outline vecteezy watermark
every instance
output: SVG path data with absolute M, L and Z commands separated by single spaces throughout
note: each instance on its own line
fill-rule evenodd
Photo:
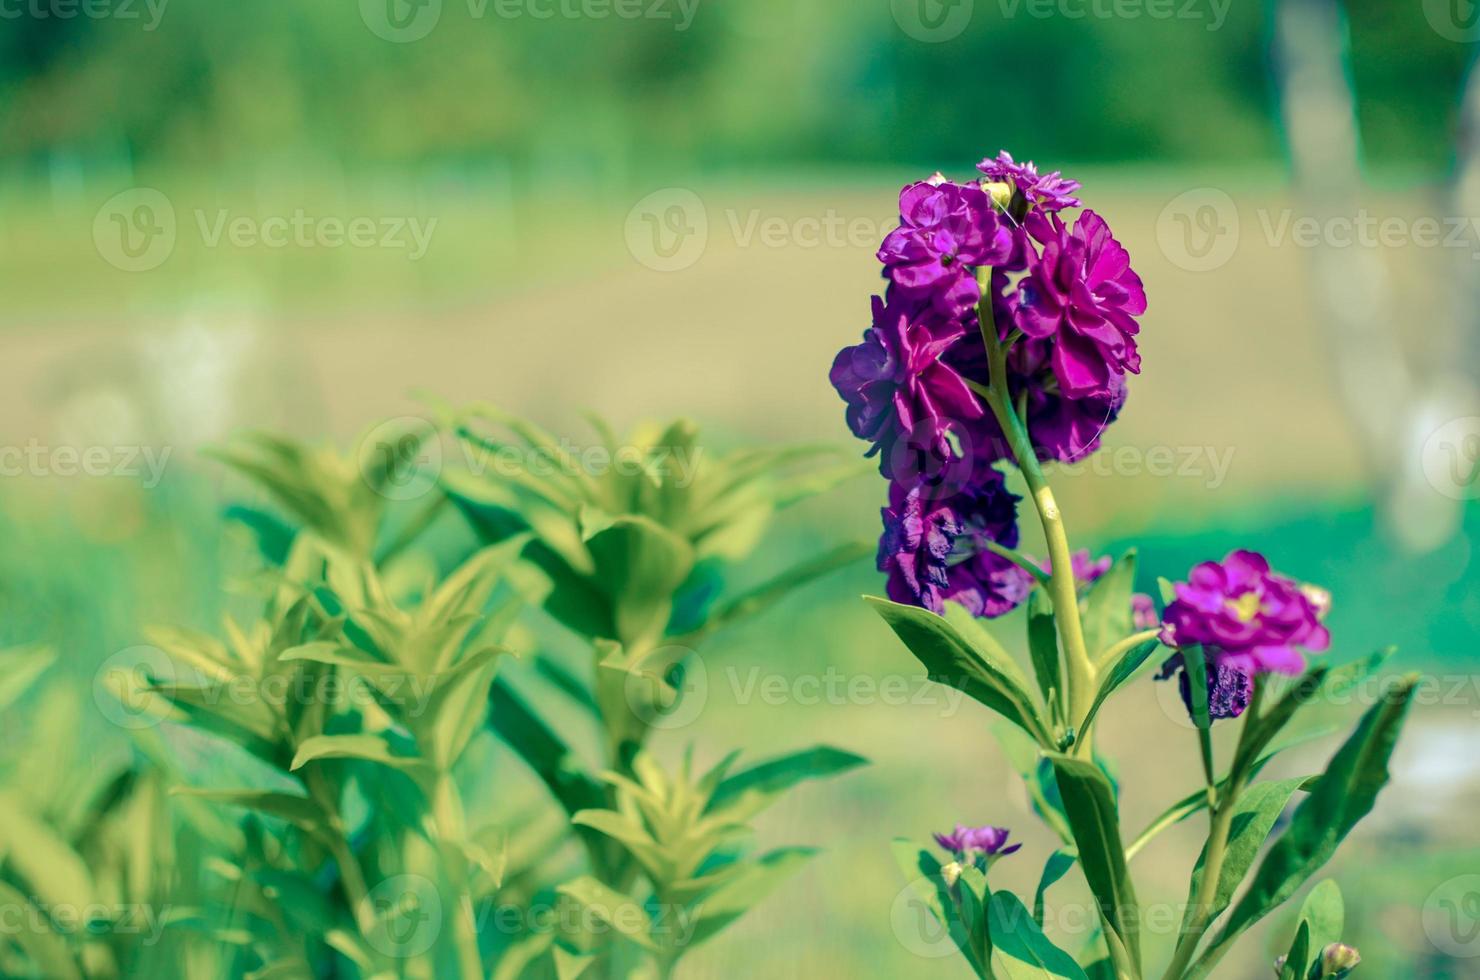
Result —
M 1093 453 L 1079 460 L 1060 464 L 1055 471 L 1067 477 L 1084 475 L 1134 477 L 1146 476 L 1159 479 L 1176 479 L 1202 482 L 1203 487 L 1209 490 L 1219 489 L 1227 479 L 1235 454 L 1235 447 L 1197 446 L 1163 446 L 1143 447 L 1123 445 Z
M 831 666 L 818 675 L 808 673 L 792 675 L 764 671 L 758 666 L 745 671 L 731 666 L 724 671 L 735 704 L 742 706 L 758 704 L 774 707 L 786 704 L 844 706 L 937 707 L 941 718 L 954 717 L 965 699 L 965 694 L 956 687 L 934 681 L 922 674 L 894 674 L 879 676 L 862 673 L 849 674 Z
M 421 956 L 434 946 L 441 934 L 444 915 L 442 899 L 433 881 L 419 875 L 401 874 L 386 878 L 369 891 L 363 901 L 369 904 L 375 926 L 366 939 L 376 951 L 386 956 L 399 959 Z
M 629 21 L 643 20 L 669 22 L 676 32 L 684 32 L 691 28 L 701 0 L 465 0 L 468 17 L 480 20 L 491 16 L 498 19 L 544 21 L 558 20 Z M 359 0 L 360 14 L 365 25 L 378 37 L 396 43 L 410 43 L 426 37 L 440 22 L 443 10 L 443 0 Z
M 20 936 L 37 933 L 71 935 L 83 940 L 114 936 L 126 937 L 143 946 L 152 946 L 158 943 L 174 911 L 171 904 L 123 903 L 94 902 L 81 905 L 63 902 L 48 902 L 37 896 L 28 896 L 25 902 L 0 901 L 0 938 Z
M 626 670 L 623 682 L 624 698 L 634 716 L 652 729 L 671 730 L 687 727 L 699 717 L 708 701 L 709 691 L 708 673 L 700 657 L 692 649 L 679 645 L 667 645 L 657 649 L 643 658 L 642 662 Z
M 691 942 L 703 911 L 703 904 L 671 903 L 651 901 L 642 904 L 622 903 L 598 909 L 580 902 L 535 901 L 525 904 L 485 903 L 477 908 L 474 919 L 479 934 L 496 933 L 509 936 L 526 936 L 532 934 L 580 935 L 633 934 L 640 931 L 656 937 L 672 938 L 668 945 L 682 949 Z
M 974 0 L 891 0 L 891 11 L 896 22 L 906 35 L 924 43 L 943 43 L 959 37 L 971 23 L 974 12 Z
M 1000 14 L 1005 20 L 1023 16 L 1043 20 L 1058 18 L 1074 21 L 1085 20 L 1170 20 L 1203 22 L 1207 32 L 1217 31 L 1224 25 L 1232 0 L 997 0 Z
M 630 210 L 626 219 L 624 233 L 629 252 L 643 265 L 660 272 L 674 272 L 689 268 L 701 258 L 707 246 L 709 233 L 708 212 L 698 194 L 684 188 L 665 188 L 647 195 Z
M 174 447 L 130 446 L 48 446 L 33 438 L 21 446 L 0 446 L 0 477 L 28 476 L 41 478 L 110 477 L 140 479 L 144 489 L 154 489 L 160 483 Z
M 1480 39 L 1480 4 L 1473 0 L 1422 0 L 1422 6 L 1425 17 L 1433 30 L 1443 38 L 1459 43 L 1469 43 Z
M 288 213 L 263 216 L 239 214 L 225 208 L 198 209 L 191 211 L 192 219 L 185 227 L 194 229 L 203 247 L 213 249 L 225 246 L 241 249 L 298 249 L 371 248 L 405 252 L 409 261 L 418 261 L 428 253 L 439 219 L 402 215 L 318 215 L 299 207 Z M 94 243 L 102 259 L 125 272 L 144 272 L 160 267 L 174 253 L 181 230 L 173 202 L 160 191 L 150 188 L 133 188 L 111 197 L 96 213 L 93 224 Z
M 0 20 L 71 20 L 79 18 L 93 20 L 142 21 L 142 30 L 151 32 L 157 29 L 170 0 L 0 0 Z
M 1307 214 L 1292 208 L 1274 209 L 1263 207 L 1254 209 L 1255 224 L 1264 243 L 1272 248 L 1293 247 L 1303 249 L 1457 249 L 1468 253 L 1473 260 L 1480 261 L 1480 217 L 1464 215 L 1379 215 L 1362 206 L 1348 213 Z M 1205 272 L 1222 267 L 1233 257 L 1239 247 L 1243 225 L 1235 200 L 1222 189 L 1202 186 L 1182 193 L 1164 205 L 1157 222 L 1157 240 L 1164 255 L 1176 266 L 1191 272 Z
M 1470 416 L 1451 420 L 1434 431 L 1425 442 L 1421 455 L 1421 464 L 1425 478 L 1433 489 L 1447 497 L 1457 500 L 1472 500 L 1480 498 L 1480 417 Z
M 1465 959 L 1480 956 L 1480 874 L 1467 874 L 1448 879 L 1428 894 L 1422 910 L 1422 921 L 1425 934 L 1435 949 L 1449 957 Z

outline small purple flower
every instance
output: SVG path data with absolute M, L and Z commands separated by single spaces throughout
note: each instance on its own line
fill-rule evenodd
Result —
M 1026 601 L 1034 583 L 1032 576 L 1014 562 L 988 550 L 983 550 L 967 560 L 954 565 L 949 572 L 954 589 L 953 598 L 975 617 L 996 618 L 1007 614 Z
M 846 421 L 855 435 L 873 443 L 868 455 L 881 453 L 880 468 L 885 477 L 896 477 L 896 470 L 912 464 L 912 460 L 895 458 L 920 452 L 932 456 L 938 464 L 957 456 L 949 437 L 953 425 L 964 425 L 983 416 L 985 410 L 958 372 L 939 358 L 960 337 L 964 327 L 908 302 L 891 292 L 887 299 L 873 298 L 873 326 L 864 332 L 862 343 L 843 349 L 834 360 L 829 379 L 847 404 Z M 914 474 L 926 468 L 917 465 Z
M 977 855 L 996 857 L 1008 855 L 1020 849 L 1020 844 L 1007 845 L 1009 829 L 987 826 L 971 828 L 958 824 L 953 832 L 932 834 L 933 838 L 939 846 L 955 855 L 958 860 L 967 860 Z
M 1131 598 L 1133 625 L 1136 630 L 1147 630 L 1157 628 L 1160 624 L 1160 617 L 1153 597 L 1144 593 L 1134 593 Z
M 1249 707 L 1255 682 L 1251 675 L 1234 667 L 1209 660 L 1206 668 L 1209 714 L 1212 721 L 1239 717 Z M 1156 680 L 1164 680 L 1177 675 L 1181 697 L 1191 716 L 1192 712 L 1191 685 L 1190 678 L 1184 667 L 1183 654 L 1178 654 L 1166 660 L 1157 676 Z
M 1092 584 L 1110 570 L 1113 565 L 1113 559 L 1108 555 L 1095 560 L 1088 549 L 1082 549 L 1071 554 L 1071 570 L 1077 586 L 1082 589 Z M 1046 558 L 1037 564 L 1047 573 L 1052 574 L 1052 561 Z
M 882 510 L 884 529 L 879 545 L 877 568 L 887 573 L 886 593 L 892 601 L 920 606 L 932 612 L 941 613 L 946 600 L 952 597 L 953 587 L 948 574 L 952 552 L 963 528 L 958 516 L 951 508 L 933 500 L 919 487 L 907 490 L 899 484 L 891 483 L 889 505 Z
M 1205 562 L 1192 569 L 1188 582 L 1176 584 L 1176 599 L 1164 610 L 1162 642 L 1174 648 L 1200 644 L 1216 663 L 1250 674 L 1269 672 L 1297 675 L 1306 663 L 1299 647 L 1321 652 L 1329 647 L 1330 634 L 1320 621 L 1320 609 L 1298 582 L 1272 572 L 1266 558 L 1256 553 L 1242 550 L 1231 553 L 1223 562 Z
M 990 181 L 1011 183 L 1030 204 L 1045 212 L 1055 212 L 1062 209 L 1081 206 L 1079 199 L 1071 195 L 1081 187 L 1078 181 L 1063 178 L 1058 171 L 1040 175 L 1033 162 L 1017 163 L 1008 151 L 1002 150 L 996 158 L 986 158 L 976 166 Z
M 972 267 L 996 265 L 1009 259 L 1014 253 L 1014 238 L 1007 224 L 1000 219 L 989 197 L 977 184 L 957 184 L 938 174 L 904 188 L 900 196 L 900 227 L 886 236 L 877 254 L 890 280 L 911 297 L 927 299 L 939 313 L 952 317 L 962 316 L 975 306 L 981 296 Z
M 1050 358 L 1061 394 L 1070 398 L 1113 396 L 1117 382 L 1128 372 L 1139 373 L 1140 361 L 1134 337 L 1140 330 L 1135 318 L 1146 311 L 1146 296 L 1139 276 L 1130 268 L 1129 255 L 1097 213 L 1088 209 L 1080 214 L 1072 229 L 1056 215 L 1029 214 L 1024 225 L 1043 248 L 1019 286 L 1018 325 L 1028 337 L 1055 340 Z

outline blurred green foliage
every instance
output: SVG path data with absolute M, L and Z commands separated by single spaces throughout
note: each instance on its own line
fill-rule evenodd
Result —
M 1014 0 L 979 0 L 960 35 L 928 44 L 902 28 L 910 2 L 854 4 L 768 0 L 643 4 L 669 17 L 620 18 L 588 0 L 445 0 L 431 32 L 409 44 L 388 41 L 368 28 L 377 5 L 284 3 L 140 3 L 133 17 L 9 17 L 0 36 L 0 159 L 21 170 L 69 165 L 250 166 L 264 162 L 354 169 L 426 164 L 477 169 L 492 165 L 546 176 L 614 179 L 654 166 L 725 168 L 771 163 L 969 162 L 1004 145 L 1046 161 L 1269 162 L 1282 154 L 1269 77 L 1269 3 L 1176 0 L 1170 17 L 1110 15 L 1112 4 L 1072 0 L 1046 8 Z M 1469 50 L 1432 30 L 1419 4 L 1351 0 L 1353 72 L 1370 163 L 1445 167 L 1450 157 L 1458 91 Z M 608 16 L 567 16 L 582 9 Z

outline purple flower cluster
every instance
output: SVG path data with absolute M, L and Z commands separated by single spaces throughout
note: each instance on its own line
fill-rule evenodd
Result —
M 996 463 L 1011 458 L 1008 441 L 977 388 L 990 382 L 978 309 L 991 308 L 997 339 L 1009 345 L 1006 380 L 1012 405 L 1022 405 L 1030 438 L 1039 458 L 1069 461 L 1091 454 L 1125 402 L 1125 374 L 1140 369 L 1134 338 L 1146 297 L 1125 253 L 1099 215 L 1085 210 L 1071 226 L 1059 213 L 1079 206 L 1078 183 L 1002 153 L 979 164 L 983 180 L 958 184 L 938 174 L 901 190 L 899 223 L 877 252 L 887 283 L 884 295 L 873 299 L 873 320 L 859 343 L 840 351 L 829 376 L 846 404 L 846 420 L 891 483 L 878 564 L 888 574 L 890 598 L 939 611 L 947 600 L 959 602 L 979 616 L 1000 616 L 1025 600 L 1033 578 L 987 545 L 1016 546 L 1016 497 L 1006 492 Z
M 952 833 L 936 833 L 932 835 L 937 844 L 960 860 L 968 860 L 978 855 L 997 857 L 1008 855 L 1020 849 L 1021 844 L 1007 845 L 1009 829 L 987 826 L 971 828 L 958 824 Z
M 1306 666 L 1301 648 L 1321 652 L 1329 647 L 1330 635 L 1321 621 L 1329 607 L 1329 593 L 1300 584 L 1271 570 L 1267 560 L 1257 553 L 1241 550 L 1232 552 L 1223 562 L 1206 562 L 1194 567 L 1187 582 L 1175 585 L 1176 599 L 1164 610 L 1161 641 L 1174 649 L 1200 646 L 1207 663 L 1210 714 L 1213 719 L 1238 717 L 1247 707 L 1253 692 L 1254 675 L 1264 673 L 1298 674 Z M 1190 682 L 1183 665 L 1185 650 L 1166 661 L 1157 679 L 1178 675 L 1182 697 L 1191 709 Z
M 1218 663 L 1249 673 L 1299 674 L 1306 662 L 1299 648 L 1322 652 L 1328 648 L 1331 636 L 1321 623 L 1322 608 L 1298 582 L 1273 572 L 1262 554 L 1238 549 L 1221 562 L 1206 562 L 1194 567 L 1187 582 L 1175 585 L 1176 598 L 1164 611 L 1162 641 L 1173 648 L 1199 644 Z

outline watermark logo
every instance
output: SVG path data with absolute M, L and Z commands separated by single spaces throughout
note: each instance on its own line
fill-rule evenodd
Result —
M 890 926 L 895 937 L 904 948 L 919 957 L 932 959 L 958 955 L 966 937 L 952 935 L 952 928 L 941 921 L 925 896 L 934 890 L 939 902 L 950 902 L 949 886 L 941 875 L 920 878 L 908 885 L 897 894 L 890 908 Z
M 1448 956 L 1458 958 L 1472 958 L 1480 956 L 1480 874 L 1468 874 L 1449 879 L 1441 884 L 1429 894 L 1423 906 L 1422 920 L 1425 933 L 1435 949 Z
M 1187 191 L 1168 202 L 1159 215 L 1156 228 L 1157 239 L 1162 252 L 1175 265 L 1188 272 L 1207 272 L 1223 266 L 1235 253 L 1239 239 L 1239 216 L 1233 199 L 1225 192 L 1217 188 L 1205 187 Z
M 357 447 L 356 455 L 360 476 L 373 491 L 389 500 L 404 501 L 418 499 L 436 488 L 443 466 L 443 451 L 436 426 L 420 417 L 402 417 L 381 423 L 366 433 Z
M 972 20 L 974 12 L 974 0 L 891 0 L 891 8 L 895 21 L 904 32 L 913 39 L 926 43 L 943 43 L 959 37 L 966 29 Z
M 361 17 L 366 26 L 378 37 L 394 43 L 410 43 L 426 37 L 438 24 L 442 10 L 442 0 L 360 0 L 359 4 Z
M 1471 416 L 1453 419 L 1434 431 L 1425 442 L 1421 455 L 1421 464 L 1425 478 L 1431 487 L 1441 494 L 1455 500 L 1472 500 L 1480 498 L 1480 417 Z
M 163 650 L 150 645 L 137 645 L 114 653 L 103 662 L 95 674 L 93 689 L 94 702 L 105 719 L 126 730 L 140 730 L 154 727 L 170 715 L 171 707 L 167 700 L 151 692 L 151 688 L 157 685 L 172 685 L 176 680 L 176 670 L 173 662 Z
M 128 272 L 143 272 L 157 268 L 171 256 L 176 243 L 176 219 L 174 207 L 166 196 L 158 190 L 142 187 L 124 191 L 109 199 L 97 212 L 93 226 L 94 243 L 101 257 L 118 269 Z
M 420 956 L 430 950 L 440 936 L 443 920 L 443 902 L 433 882 L 419 875 L 403 874 L 387 878 L 371 889 L 365 899 L 373 914 L 375 925 L 366 939 L 375 950 L 389 957 L 401 959 Z
M 1444 39 L 1460 43 L 1469 43 L 1480 39 L 1480 3 L 1475 0 L 1423 0 L 1422 6 L 1425 17 L 1433 30 Z
M 625 238 L 629 252 L 644 266 L 659 272 L 677 272 L 693 266 L 704 254 L 709 237 L 709 217 L 703 202 L 695 192 L 684 188 L 666 188 L 647 195 L 630 210 L 625 223 Z
M 0 0 L 0 20 L 58 20 L 67 21 L 79 18 L 96 20 L 143 21 L 142 30 L 153 33 L 158 27 L 170 0 Z
M 679 645 L 670 645 L 659 648 L 642 660 L 641 664 L 626 673 L 624 680 L 624 697 L 633 714 L 650 728 L 661 730 L 679 729 L 691 724 L 699 717 L 708 701 L 709 685 L 707 670 L 695 651 Z

